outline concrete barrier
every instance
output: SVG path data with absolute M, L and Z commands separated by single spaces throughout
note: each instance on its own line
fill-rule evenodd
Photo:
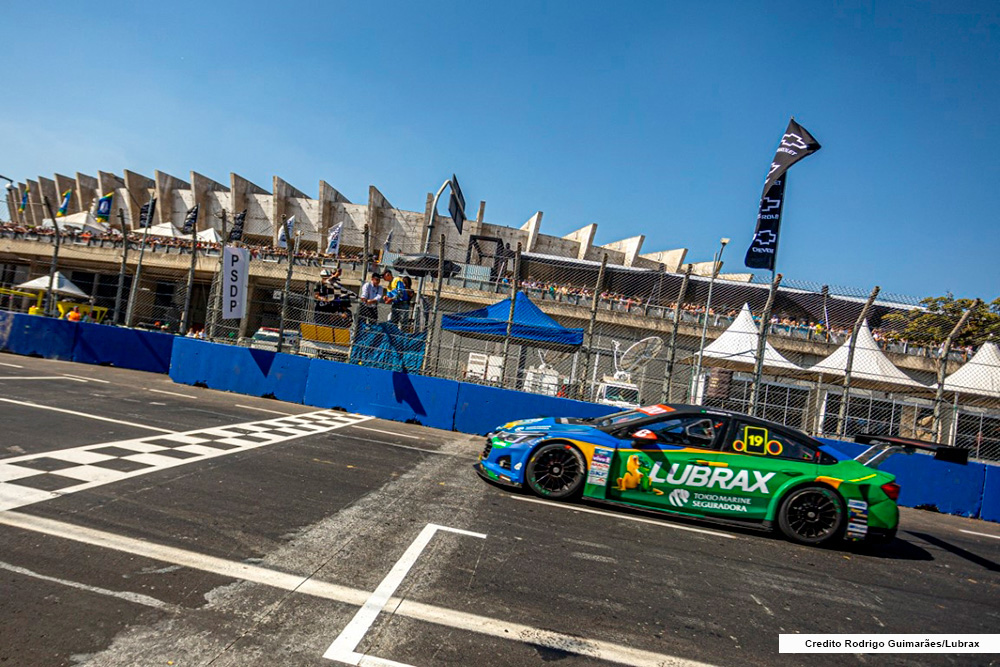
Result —
M 175 336 L 167 333 L 129 329 L 89 323 L 78 323 L 76 339 L 73 352 L 73 361 L 80 363 L 107 365 L 123 368 L 165 374 L 169 372 L 171 357 Z
M 316 407 L 337 408 L 390 420 L 414 423 L 446 430 L 454 430 L 455 414 L 459 382 L 326 360 L 312 359 L 303 402 Z
M 484 435 L 503 423 L 517 419 L 554 416 L 585 418 L 606 415 L 620 410 L 610 406 L 503 389 L 467 383 L 457 383 L 459 387 L 453 430 L 474 434 Z
M 175 336 L 170 367 L 170 377 L 177 383 L 202 386 L 214 389 L 261 397 L 271 397 L 287 402 L 302 403 L 309 369 L 309 358 L 210 342 Z
M 71 361 L 78 329 L 77 323 L 35 315 L 29 315 L 18 313 L 0 312 L 0 349 L 22 355 Z

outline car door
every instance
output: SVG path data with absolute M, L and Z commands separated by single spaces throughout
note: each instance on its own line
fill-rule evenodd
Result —
M 689 479 L 695 482 L 705 474 L 700 469 L 710 473 L 728 418 L 720 416 L 678 413 L 671 413 L 651 422 L 624 429 L 616 434 L 621 443 L 617 449 L 611 467 L 606 497 L 611 500 L 667 510 L 701 515 L 700 510 L 689 503 L 693 487 L 688 486 Z
M 720 451 L 711 454 L 714 471 L 692 494 L 691 501 L 703 514 L 727 518 L 763 520 L 773 500 L 780 496 L 781 490 L 799 480 L 813 479 L 818 473 L 818 451 L 803 438 L 790 431 L 756 420 L 735 418 L 723 439 Z

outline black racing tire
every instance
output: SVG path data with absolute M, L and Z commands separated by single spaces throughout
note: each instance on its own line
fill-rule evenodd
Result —
M 826 543 L 841 536 L 846 524 L 846 512 L 843 501 L 835 490 L 824 486 L 807 486 L 794 489 L 783 499 L 779 512 L 778 521 L 781 532 L 790 540 L 802 544 L 816 546 Z
M 559 500 L 571 498 L 579 494 L 582 490 L 586 476 L 586 463 L 580 451 L 567 443 L 554 442 L 541 445 L 530 455 L 525 472 L 525 484 L 537 495 L 544 498 Z

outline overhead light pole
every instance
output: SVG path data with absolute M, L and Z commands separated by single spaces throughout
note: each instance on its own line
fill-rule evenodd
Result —
M 44 208 L 52 220 L 54 231 L 54 245 L 52 258 L 50 266 L 48 290 L 46 303 L 45 314 L 50 317 L 55 314 L 54 289 L 58 286 L 54 283 L 58 267 L 58 257 L 60 246 L 60 229 L 53 213 L 47 196 L 43 195 L 42 198 Z
M 704 348 L 706 339 L 708 321 L 713 293 L 714 283 L 720 269 L 722 256 L 725 248 L 731 240 L 724 237 L 720 239 L 720 249 L 714 254 L 712 272 L 710 278 L 709 287 L 701 332 L 699 349 L 695 372 L 692 381 L 692 395 L 693 393 L 701 374 Z
M 0 179 L 7 181 L 7 185 L 5 187 L 9 196 L 8 201 L 12 202 L 16 202 L 17 198 L 16 193 L 16 188 L 13 180 L 0 174 Z M 13 223 L 14 221 L 14 211 L 9 209 L 8 213 Z M 20 218 L 16 222 L 20 223 Z

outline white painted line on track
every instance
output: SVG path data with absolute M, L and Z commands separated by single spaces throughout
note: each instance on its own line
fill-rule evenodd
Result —
M 0 362 L 0 366 L 3 366 L 15 368 L 23 368 L 23 366 L 21 365 L 6 363 Z
M 116 598 L 142 605 L 159 609 L 171 609 L 175 606 L 149 596 L 127 591 L 116 591 L 59 578 L 47 576 L 0 560 L 0 568 L 5 570 L 26 576 L 102 595 Z
M 110 384 L 111 382 L 106 380 L 100 379 L 69 374 L 63 374 L 64 377 L 77 379 L 82 380 L 86 382 L 94 382 L 99 383 Z
M 86 383 L 88 380 L 80 378 L 65 376 L 6 376 L 0 377 L 0 381 L 5 381 L 10 380 L 14 381 L 29 380 L 53 380 L 72 381 Z
M 963 533 L 991 538 L 994 539 L 1000 539 L 1000 536 L 994 535 L 973 531 L 966 530 L 962 529 L 958 529 Z
M 375 440 L 368 438 L 363 438 L 346 434 L 340 434 L 340 437 L 356 440 L 371 444 L 376 444 L 436 455 L 449 456 L 461 456 L 464 454 L 449 452 L 445 452 L 396 443 L 379 440 Z
M 525 502 L 541 504 L 555 508 L 579 512 L 595 514 L 613 518 L 655 525 L 665 528 L 693 532 L 730 539 L 736 539 L 736 536 L 721 532 L 662 521 L 598 510 L 571 504 L 562 503 L 533 498 L 511 495 L 510 498 Z
M 357 429 L 375 432 L 383 434 L 407 438 L 420 440 L 420 437 L 401 433 L 383 430 L 374 428 L 366 427 L 356 426 Z
M 23 406 L 69 414 L 96 420 L 103 421 L 164 433 L 175 433 L 176 431 L 110 418 L 102 417 L 97 415 L 33 403 L 4 398 L 0 398 L 0 401 Z
M 197 397 L 180 393 L 162 390 L 152 389 L 151 388 L 147 390 L 151 392 L 181 397 L 191 399 L 196 399 Z
M 428 543 L 439 530 L 484 539 L 487 535 L 434 524 L 427 524 L 360 609 L 351 621 L 342 631 L 323 655 L 324 658 L 358 666 L 365 656 L 354 651 L 378 616 L 383 610 Z
M 150 542 L 18 512 L 0 511 L 0 525 L 46 534 L 54 537 L 114 550 L 177 565 L 350 605 L 362 605 L 371 597 L 369 592 L 311 578 L 307 578 L 241 562 L 236 562 Z M 445 627 L 528 644 L 636 667 L 709 667 L 704 663 L 652 652 L 604 641 L 566 634 L 422 603 L 393 598 L 387 602 L 393 614 Z M 360 665 L 376 665 L 378 658 L 367 657 Z
M 292 416 L 296 413 L 291 413 L 268 409 L 251 406 L 236 404 L 235 407 L 254 410 L 269 413 L 287 416 Z

